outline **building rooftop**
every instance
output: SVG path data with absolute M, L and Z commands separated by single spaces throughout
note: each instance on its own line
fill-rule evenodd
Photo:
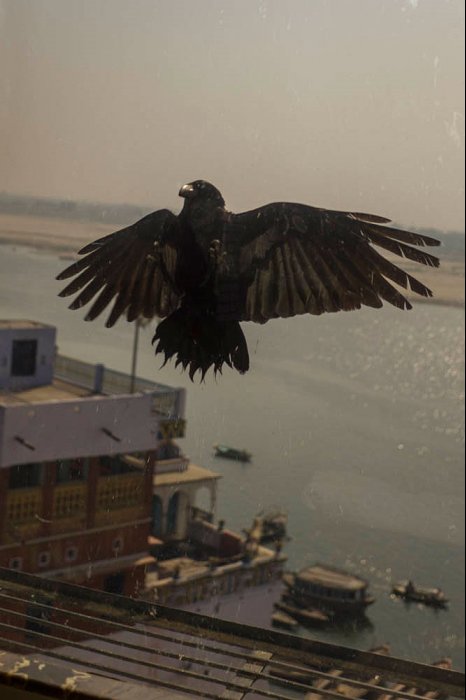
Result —
M 136 393 L 147 393 L 152 395 L 153 412 L 168 418 L 181 418 L 184 414 L 185 390 L 155 382 L 107 368 L 100 364 L 84 362 L 76 359 L 56 354 L 53 370 L 53 381 L 30 387 L 15 389 L 0 389 L 0 405 L 11 405 L 55 402 L 97 395 L 122 395 Z M 49 328 L 53 327 L 31 321 L 0 320 L 0 329 Z
M 53 326 L 39 322 L 34 321 L 30 320 L 18 319 L 0 319 L 0 330 L 5 329 L 26 329 L 49 328 L 53 328 Z
M 392 657 L 385 652 L 367 652 L 244 625 L 171 608 L 0 568 L 0 646 L 2 653 L 0 671 L 0 693 L 7 698 L 21 688 L 21 697 L 66 697 L 144 700 L 180 700 L 192 698 L 214 698 L 228 700 L 290 700 L 294 698 L 370 698 L 374 700 L 391 697 L 410 699 L 464 697 L 464 674 L 448 669 L 448 664 L 430 666 Z
M 4 391 L 0 390 L 0 405 L 6 406 L 55 402 L 60 402 L 95 395 L 89 388 L 78 385 L 65 380 L 55 378 L 51 384 L 31 388 L 17 391 Z

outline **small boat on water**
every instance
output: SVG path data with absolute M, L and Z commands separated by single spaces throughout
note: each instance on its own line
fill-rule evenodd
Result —
M 392 594 L 402 598 L 407 601 L 416 602 L 435 607 L 446 607 L 449 602 L 444 593 L 440 588 L 434 588 L 418 587 L 411 581 L 403 581 L 394 585 L 392 589 Z
M 313 627 L 318 626 L 322 626 L 330 622 L 330 616 L 322 611 L 315 609 L 306 609 L 297 607 L 287 602 L 282 601 L 275 603 L 275 608 L 285 614 L 293 618 L 304 625 Z
M 215 444 L 214 447 L 216 457 L 220 457 L 243 462 L 250 462 L 252 457 L 250 453 L 245 450 L 238 449 L 222 444 Z
M 272 614 L 272 625 L 283 629 L 292 630 L 296 629 L 299 625 L 298 621 L 288 614 L 280 610 L 278 610 Z
M 355 615 L 362 614 L 366 608 L 374 602 L 374 597 L 367 592 L 369 582 L 359 577 L 340 569 L 321 564 L 316 564 L 297 573 L 287 573 L 282 577 L 288 590 L 287 594 L 298 608 L 317 608 L 325 612 L 337 615 Z

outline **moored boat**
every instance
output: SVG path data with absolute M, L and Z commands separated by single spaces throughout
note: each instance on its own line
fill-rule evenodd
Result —
M 302 608 L 316 608 L 339 615 L 360 614 L 375 601 L 374 597 L 368 594 L 368 582 L 358 576 L 336 568 L 321 564 L 316 564 L 297 573 L 288 573 L 284 575 L 283 580 L 288 589 L 288 596 L 293 599 L 295 606 Z
M 290 616 L 304 625 L 309 626 L 321 626 L 330 622 L 330 616 L 322 611 L 315 609 L 308 609 L 300 608 L 286 602 L 281 601 L 274 604 L 276 609 Z
M 222 444 L 214 444 L 215 456 L 229 459 L 243 462 L 247 462 L 251 461 L 252 455 L 245 450 L 241 450 L 233 447 Z
M 419 587 L 414 585 L 412 581 L 403 581 L 394 585 L 392 589 L 392 594 L 396 596 L 401 597 L 407 601 L 422 603 L 422 604 L 437 607 L 446 607 L 449 602 L 443 591 L 439 588 L 433 588 Z
M 293 630 L 300 625 L 297 620 L 282 610 L 278 610 L 272 614 L 272 623 L 274 626 L 289 630 Z

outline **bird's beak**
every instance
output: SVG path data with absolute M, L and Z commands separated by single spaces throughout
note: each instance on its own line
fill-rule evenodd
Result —
M 179 196 L 185 198 L 191 198 L 195 195 L 195 191 L 194 187 L 190 184 L 185 184 L 179 191 Z

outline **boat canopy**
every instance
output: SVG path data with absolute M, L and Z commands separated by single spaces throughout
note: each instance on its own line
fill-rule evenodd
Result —
M 367 581 L 356 576 L 335 568 L 317 564 L 300 571 L 296 576 L 295 585 L 304 588 L 318 587 L 320 589 L 329 589 L 335 591 L 347 591 L 356 594 L 356 592 L 365 590 L 368 586 Z

